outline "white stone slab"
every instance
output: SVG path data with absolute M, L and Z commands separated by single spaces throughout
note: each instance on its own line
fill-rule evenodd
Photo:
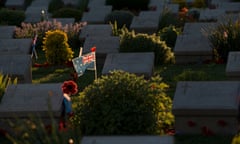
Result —
M 112 9 L 112 6 L 103 6 L 101 7 L 96 7 L 92 10 L 91 10 L 88 12 L 84 12 L 82 17 L 81 21 L 86 22 L 89 24 L 104 24 L 104 20 L 106 16 L 110 13 L 111 13 Z
M 206 132 L 206 130 L 214 134 L 233 134 L 237 132 L 238 126 L 238 119 L 237 121 L 238 114 L 239 102 L 240 86 L 240 82 L 235 81 L 204 81 L 200 82 L 188 81 L 179 81 L 177 85 L 173 101 L 173 113 L 175 117 L 175 128 L 177 133 L 186 134 L 201 134 Z
M 104 66 L 102 70 L 102 74 L 109 74 L 110 71 L 117 70 L 121 70 L 138 75 L 143 75 L 147 78 L 149 78 L 152 76 L 154 67 L 154 53 L 116 53 L 114 54 L 108 54 L 105 61 Z
M 25 8 L 25 0 L 6 0 L 5 5 L 6 8 L 12 9 L 17 10 L 15 9 L 20 10 L 24 10 Z
M 100 7 L 105 6 L 105 4 L 106 0 L 90 0 L 88 4 L 88 7 L 90 10 L 96 8 L 96 7 Z
M 201 21 L 211 21 L 209 20 L 213 21 L 217 21 L 219 18 L 220 17 L 224 15 L 225 15 L 226 11 L 225 13 L 225 10 L 221 9 L 202 9 L 204 10 L 200 10 L 200 14 L 199 19 Z
M 218 9 L 221 9 L 228 13 L 230 12 L 230 13 L 234 12 L 232 13 L 240 12 L 240 2 L 224 2 L 222 3 L 218 3 Z
M 111 36 L 112 34 L 112 29 L 111 25 L 107 24 L 89 24 L 83 27 L 82 28 L 80 32 L 80 39 L 85 39 L 87 37 L 102 37 Z
M 0 39 L 0 55 L 5 54 L 27 54 L 27 55 L 31 53 L 31 51 L 32 39 Z
M 240 80 L 240 52 L 229 52 L 227 63 L 226 70 L 226 75 L 231 79 L 236 80 Z
M 11 85 L 7 88 L 5 93 L 3 97 L 2 98 L 0 105 L 0 118 L 5 118 L 24 117 L 26 118 L 31 114 L 36 116 L 47 117 L 49 116 L 49 111 L 53 112 L 54 116 L 60 117 L 62 108 L 62 101 L 63 99 L 61 87 L 62 83 L 58 83 L 54 84 L 23 84 Z M 51 105 L 51 109 L 50 110 L 49 105 Z
M 1 55 L 0 58 L 0 70 L 3 74 L 7 74 L 10 76 L 15 78 L 16 76 L 18 79 L 18 83 L 31 83 L 32 81 L 32 70 L 31 72 L 32 62 L 31 55 L 18 55 L 13 54 L 9 55 Z
M 177 64 L 188 63 L 201 63 L 207 60 L 211 60 L 212 58 L 212 49 L 210 45 L 210 43 L 207 37 L 203 35 L 197 35 L 191 34 L 189 35 L 178 35 L 174 49 L 174 51 L 176 62 Z
M 159 21 L 161 13 L 157 11 L 141 11 L 139 14 L 139 16 L 134 16 L 131 24 L 130 25 L 130 29 L 133 30 L 138 33 L 146 33 L 151 34 L 156 33 L 158 29 Z
M 171 12 L 171 13 L 178 14 L 179 10 L 179 4 L 166 4 L 168 5 L 164 5 L 164 9 L 165 9 Z
M 0 26 L 0 39 L 9 39 L 13 38 L 13 36 L 16 26 Z
M 215 28 L 216 24 L 215 22 L 204 22 L 188 23 L 188 22 L 184 24 L 184 26 L 182 34 L 187 35 L 207 35 L 206 30 L 210 29 Z
M 47 7 L 49 4 L 51 0 L 34 0 L 32 1 L 30 6 L 33 7 Z
M 42 11 L 46 12 L 45 13 L 45 17 L 47 20 L 50 16 L 47 12 L 48 6 L 30 6 L 26 9 L 25 14 L 25 20 L 24 20 L 25 22 L 34 23 L 40 22 L 42 17 Z
M 174 142 L 174 138 L 171 136 L 84 136 L 81 141 L 81 144 L 173 144 Z

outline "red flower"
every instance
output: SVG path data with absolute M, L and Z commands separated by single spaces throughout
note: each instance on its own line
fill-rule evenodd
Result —
M 95 46 L 91 48 L 91 52 L 95 52 L 96 51 L 96 47 Z
M 200 129 L 202 130 L 202 134 L 206 136 L 210 136 L 214 135 L 213 131 L 208 128 L 207 126 L 204 126 Z
M 227 126 L 227 122 L 223 120 L 218 120 L 218 122 L 217 122 L 219 126 L 223 127 Z
M 190 120 L 189 122 L 188 120 L 188 126 L 191 127 L 195 127 L 197 124 L 194 122 Z
M 78 92 L 78 87 L 76 83 L 72 80 L 68 80 L 70 81 L 65 81 L 62 86 L 62 89 L 63 93 L 72 94 L 74 95 L 75 94 Z

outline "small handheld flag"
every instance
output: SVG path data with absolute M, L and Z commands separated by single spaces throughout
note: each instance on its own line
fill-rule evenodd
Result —
M 36 43 L 38 35 L 36 34 L 34 38 L 33 37 L 32 46 L 32 58 L 34 55 L 37 60 L 38 58 L 38 57 L 35 47 L 36 47 Z

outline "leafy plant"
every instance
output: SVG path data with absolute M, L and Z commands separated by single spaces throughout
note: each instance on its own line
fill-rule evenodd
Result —
M 15 25 L 19 26 L 20 25 L 23 20 L 24 22 L 25 16 L 24 11 L 20 10 L 11 10 L 3 8 L 4 9 L 0 9 L 0 24 L 5 25 Z
M 167 9 L 164 9 L 162 13 L 161 14 L 158 26 L 158 29 L 162 29 L 169 26 L 170 25 L 172 25 L 176 27 L 183 27 L 183 22 L 178 16 Z
M 154 52 L 155 54 L 155 63 L 156 65 L 159 64 L 174 63 L 174 55 L 170 47 L 167 46 L 165 42 L 160 40 L 160 37 L 155 35 L 156 34 L 151 35 L 139 33 L 137 34 L 136 35 L 134 31 L 130 32 L 126 29 L 124 29 L 121 31 L 120 38 L 121 38 L 120 43 L 120 47 L 119 51 L 122 52 Z
M 132 12 L 124 10 L 116 10 L 108 14 L 105 18 L 105 23 L 114 23 L 116 21 L 118 25 L 118 28 L 123 28 L 121 27 L 126 26 L 128 28 L 130 27 L 132 20 L 134 16 L 134 14 Z
M 165 92 L 168 87 L 161 79 L 159 76 L 152 77 L 150 80 L 146 80 L 142 77 L 122 71 L 112 71 L 109 75 L 103 76 L 84 89 L 76 101 L 77 105 L 74 109 L 76 114 L 75 119 L 72 120 L 75 125 L 80 125 L 81 131 L 83 135 L 124 135 L 147 134 L 163 134 L 165 130 L 172 126 L 173 122 L 173 116 L 171 112 L 172 101 L 166 94 Z
M 164 28 L 159 31 L 158 34 L 159 35 L 161 40 L 166 42 L 167 46 L 172 47 L 170 48 L 174 48 L 177 37 L 181 32 L 181 30 L 180 29 L 175 27 L 176 26 L 171 25 L 169 26 Z
M 13 84 L 17 84 L 17 78 L 16 78 L 12 80 L 12 78 L 7 75 L 5 75 L 1 73 L 0 74 L 0 101 L 1 103 L 1 98 L 2 98 L 8 85 Z
M 215 28 L 206 28 L 206 34 L 207 32 L 209 37 L 208 37 L 211 43 L 211 45 L 214 51 L 214 56 L 216 60 L 222 60 L 225 62 L 227 61 L 228 57 L 228 53 L 231 51 L 239 51 L 240 49 L 240 42 L 239 44 L 240 38 L 240 23 L 239 21 L 235 21 L 235 23 L 231 18 L 223 22 L 219 23 Z
M 207 80 L 209 79 L 207 74 L 203 71 L 194 71 L 190 69 L 187 69 L 185 70 L 181 73 L 174 77 L 174 79 L 176 82 L 179 81 L 202 81 Z
M 80 21 L 82 17 L 83 11 L 81 11 L 75 8 L 62 8 L 58 10 L 57 10 L 52 13 L 52 17 L 55 18 L 75 18 L 75 21 Z
M 51 0 L 48 6 L 48 12 L 52 13 L 58 10 L 59 9 L 63 8 L 64 6 L 64 2 L 61 0 Z
M 235 135 L 232 139 L 232 140 L 231 144 L 240 144 L 240 137 L 239 133 Z
M 206 0 L 194 0 L 192 4 L 192 7 L 199 8 L 206 8 L 207 7 Z
M 65 32 L 58 30 L 54 30 L 56 31 L 50 31 L 46 32 L 46 36 L 43 39 L 43 51 L 45 51 L 45 55 L 48 63 L 51 64 L 57 65 L 62 64 L 66 62 L 71 60 L 72 57 L 73 59 L 73 53 L 74 53 L 67 43 L 68 39 L 67 35 Z

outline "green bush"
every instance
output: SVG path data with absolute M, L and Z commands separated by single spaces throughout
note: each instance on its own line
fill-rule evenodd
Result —
M 75 18 L 75 21 L 80 21 L 82 16 L 83 12 L 75 8 L 62 8 L 58 10 L 57 10 L 52 13 L 52 17 L 55 18 L 70 18 L 68 17 L 72 18 Z
M 48 6 L 48 12 L 51 13 L 52 13 L 64 7 L 64 2 L 61 0 L 51 0 Z
M 114 23 L 116 21 L 118 25 L 119 28 L 121 28 L 125 25 L 128 29 L 130 27 L 132 20 L 134 16 L 134 14 L 132 12 L 124 10 L 116 10 L 112 12 L 105 17 L 105 23 Z
M 121 37 L 120 43 L 120 47 L 119 51 L 122 52 L 154 52 L 155 54 L 155 63 L 156 65 L 160 64 L 173 63 L 174 61 L 174 55 L 170 47 L 167 46 L 165 42 L 160 40 L 160 37 L 154 34 L 152 35 L 144 34 L 140 33 L 136 34 L 135 33 L 134 31 L 130 32 L 127 30 L 123 31 L 122 30 L 122 34 L 120 34 L 120 39 Z
M 212 29 L 208 29 L 208 27 L 206 32 L 209 34 L 209 39 L 212 47 L 214 51 L 214 56 L 216 60 L 222 59 L 225 63 L 226 62 L 228 58 L 228 53 L 231 51 L 239 51 L 240 49 L 240 25 L 239 21 L 234 22 L 231 18 L 228 21 L 226 18 L 225 22 L 219 23 L 219 25 Z
M 24 11 L 20 10 L 14 10 L 4 9 L 0 9 L 0 24 L 5 25 L 15 25 L 20 26 L 22 21 L 24 21 L 25 17 L 25 15 Z
M 177 15 L 176 15 L 170 11 L 166 9 L 162 12 L 162 13 L 160 17 L 159 24 L 158 23 L 158 28 L 159 30 L 169 26 L 172 25 L 176 27 L 183 27 L 184 23 L 181 19 L 179 19 Z
M 45 55 L 48 63 L 56 65 L 63 64 L 68 61 L 71 61 L 71 58 L 73 58 L 73 53 L 74 53 L 70 47 L 69 48 L 68 42 L 68 38 L 66 33 L 62 31 L 58 30 L 54 30 L 56 31 L 50 31 L 46 32 L 46 36 L 43 39 L 43 51 L 45 51 Z
M 13 84 L 17 84 L 17 79 L 16 77 L 13 81 L 8 75 L 3 75 L 5 74 L 0 73 L 0 101 L 1 103 L 1 98 L 2 98 L 8 85 Z
M 181 30 L 180 29 L 175 27 L 176 26 L 171 25 L 169 26 L 164 28 L 159 31 L 158 34 L 159 35 L 161 40 L 166 42 L 167 46 L 172 47 L 170 48 L 174 48 L 177 37 L 181 32 Z
M 174 79 L 176 82 L 179 81 L 202 81 L 209 80 L 208 75 L 203 71 L 194 71 L 190 69 L 186 69 L 188 70 L 185 70 L 181 73 L 174 77 Z
M 113 9 L 125 9 L 125 8 L 129 9 L 142 10 L 146 10 L 148 9 L 148 5 L 150 1 L 151 0 L 106 0 L 106 4 L 108 5 L 112 5 L 113 7 Z
M 79 125 L 79 123 L 83 135 L 119 135 L 152 134 L 161 134 L 173 124 L 173 116 L 171 112 L 172 102 L 171 98 L 166 95 L 166 89 L 169 87 L 164 83 L 163 83 L 160 77 L 156 76 L 147 81 L 143 77 L 139 77 L 133 74 L 121 71 L 112 71 L 109 75 L 103 76 L 87 87 L 83 91 L 75 102 L 79 104 L 74 108 L 76 115 L 74 121 L 73 119 L 74 124 Z

